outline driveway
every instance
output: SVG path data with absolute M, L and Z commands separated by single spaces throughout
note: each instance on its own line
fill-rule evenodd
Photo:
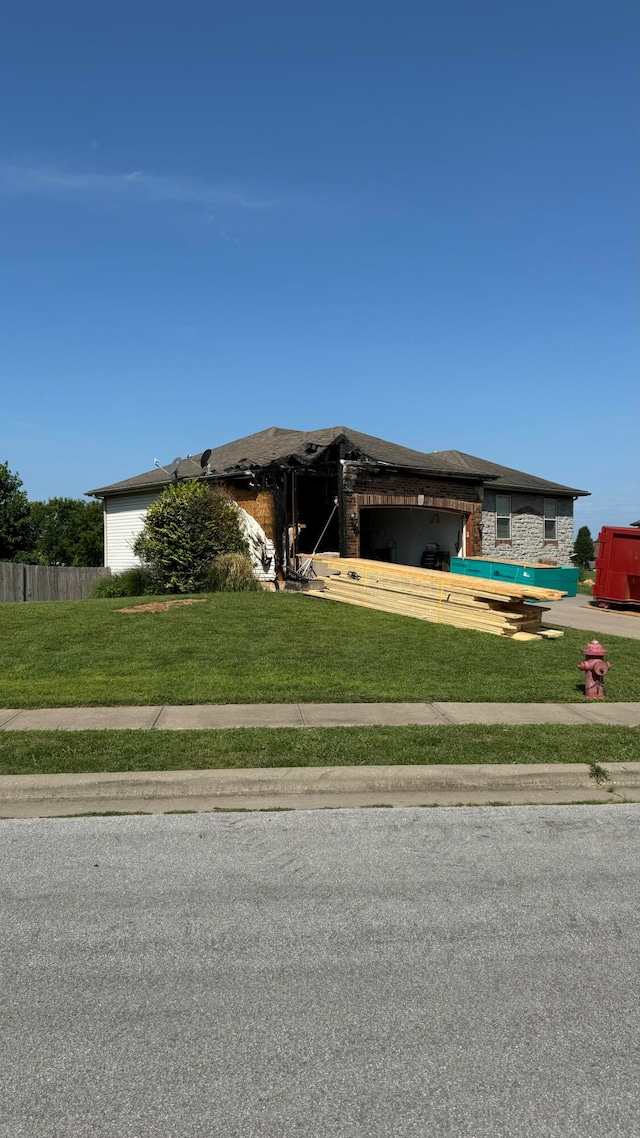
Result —
M 376 810 L 9 821 L 0 823 L 0 861 L 3 867 L 1 947 L 4 966 L 0 1135 L 4 1138 L 290 1138 L 637 1138 L 638 1101 L 634 1045 L 640 1018 L 637 959 L 640 876 L 637 871 L 639 806 Z
M 624 615 L 611 610 L 603 610 L 592 604 L 589 597 L 585 595 L 578 595 L 572 598 L 566 597 L 560 601 L 548 603 L 549 611 L 544 617 L 545 624 L 549 627 L 565 627 L 584 630 L 604 637 L 608 634 L 636 639 L 640 640 L 640 615 Z

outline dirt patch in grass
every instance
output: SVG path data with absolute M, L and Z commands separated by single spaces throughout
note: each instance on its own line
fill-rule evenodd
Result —
M 175 607 L 204 603 L 207 598 L 180 599 L 164 601 L 157 601 L 130 607 L 117 610 L 122 613 L 156 612 L 165 611 Z

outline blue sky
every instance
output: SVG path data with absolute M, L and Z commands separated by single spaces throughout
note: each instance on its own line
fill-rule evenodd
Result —
M 577 507 L 578 522 L 626 524 L 640 515 L 637 481 L 636 220 L 637 176 L 634 131 L 637 14 L 632 0 L 520 0 L 360 0 L 146 3 L 25 3 L 5 11 L 0 56 L 5 119 L 0 141 L 2 415 L 0 457 L 20 472 L 30 496 L 81 495 L 85 490 L 271 425 L 309 429 L 341 423 L 422 450 L 455 448 L 594 492 Z

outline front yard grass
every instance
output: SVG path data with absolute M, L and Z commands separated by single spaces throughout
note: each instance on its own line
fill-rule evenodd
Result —
M 318 766 L 539 763 L 571 763 L 637 761 L 640 730 L 616 726 L 548 725 L 505 726 L 455 725 L 437 726 L 312 728 L 243 728 L 218 730 L 152 731 L 0 731 L 0 775 L 89 772 Z
M 567 629 L 560 640 L 520 643 L 486 634 L 287 593 L 207 594 L 205 602 L 154 613 L 123 614 L 118 609 L 151 601 L 151 597 L 70 602 L 0 604 L 0 707 L 19 708 L 57 706 L 282 702 L 392 702 L 415 701 L 579 702 L 583 697 L 582 677 L 576 666 L 592 633 Z M 627 701 L 640 696 L 640 641 L 606 636 L 612 670 L 606 681 L 608 700 Z

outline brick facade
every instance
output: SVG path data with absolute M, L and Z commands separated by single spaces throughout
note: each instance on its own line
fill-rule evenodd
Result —
M 543 496 L 511 492 L 511 540 L 496 539 L 495 490 L 486 487 L 481 501 L 481 488 L 476 484 L 409 474 L 373 472 L 346 465 L 345 469 L 340 517 L 340 548 L 343 556 L 360 557 L 360 509 L 370 507 L 409 507 L 465 514 L 466 556 L 535 561 L 543 558 L 569 565 L 573 548 L 573 502 L 571 498 L 557 498 L 557 538 L 555 542 L 544 541 Z M 243 486 L 227 484 L 227 490 L 261 525 L 280 553 L 282 546 L 281 535 L 288 523 L 283 492 L 251 489 Z
M 369 506 L 400 506 L 451 511 L 466 515 L 466 548 L 468 556 L 480 556 L 482 552 L 482 504 L 479 499 L 477 486 L 471 483 L 457 482 L 401 473 L 377 474 L 360 469 L 356 471 L 346 467 L 344 478 L 343 507 L 341 521 L 341 551 L 344 557 L 360 557 L 360 509 Z

